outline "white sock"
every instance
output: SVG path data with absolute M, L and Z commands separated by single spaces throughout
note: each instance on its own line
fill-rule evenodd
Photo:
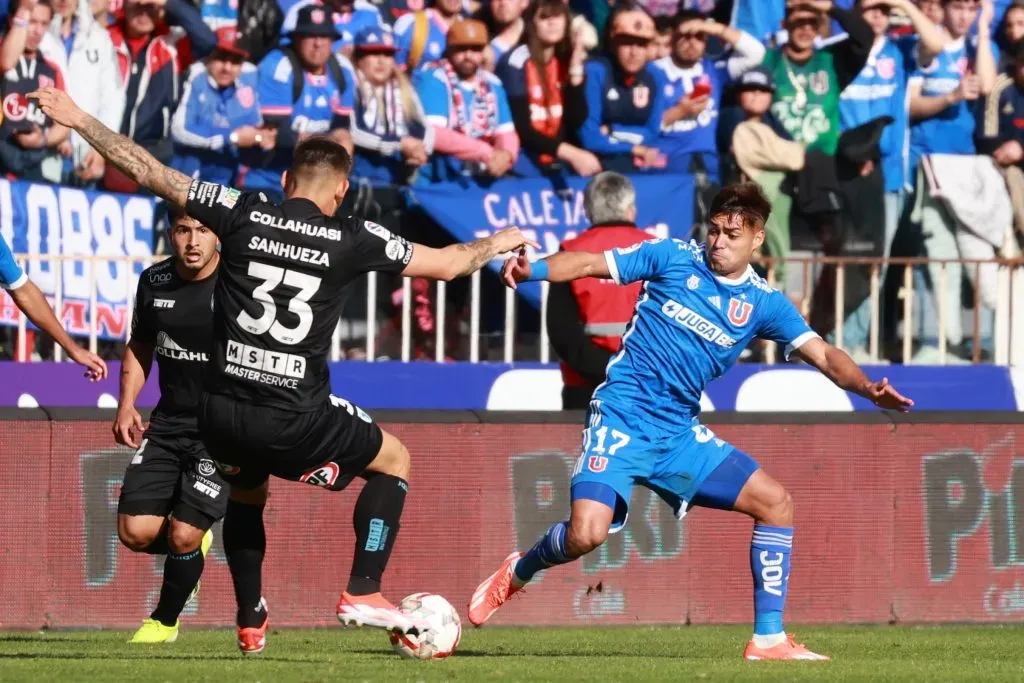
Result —
M 752 638 L 755 645 L 759 648 L 765 649 L 770 648 L 785 642 L 786 640 L 786 635 L 784 631 L 776 634 L 764 635 L 754 634 Z
M 515 570 L 518 560 L 516 560 L 511 566 L 512 577 L 511 580 L 511 585 L 516 588 L 523 588 L 528 582 L 521 579 L 516 575 Z

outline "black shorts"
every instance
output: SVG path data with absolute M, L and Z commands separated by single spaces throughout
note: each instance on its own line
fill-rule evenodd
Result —
M 177 421 L 165 423 L 157 416 L 144 434 L 140 447 L 134 454 L 125 473 L 118 506 L 119 514 L 164 516 L 171 514 L 177 519 L 198 528 L 207 529 L 224 516 L 230 491 L 200 439 L 196 422 L 189 425 Z
M 369 415 L 351 403 L 333 396 L 318 409 L 310 412 L 295 412 L 267 406 L 257 406 L 217 394 L 204 394 L 200 402 L 200 432 L 208 451 L 216 462 L 225 481 L 241 489 L 256 489 L 271 476 L 306 483 L 336 491 L 343 489 L 377 457 L 383 441 L 382 431 Z

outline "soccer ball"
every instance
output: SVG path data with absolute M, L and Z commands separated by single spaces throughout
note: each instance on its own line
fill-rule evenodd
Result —
M 441 595 L 426 593 L 415 593 L 402 600 L 398 607 L 402 612 L 428 622 L 431 626 L 430 630 L 418 636 L 410 635 L 390 634 L 390 641 L 395 652 L 404 658 L 425 660 L 445 658 L 452 654 L 460 642 L 462 630 L 460 617 L 454 607 Z

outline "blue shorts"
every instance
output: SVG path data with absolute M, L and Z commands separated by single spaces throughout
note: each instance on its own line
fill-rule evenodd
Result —
M 671 506 L 676 517 L 681 519 L 689 507 L 696 506 L 730 510 L 745 482 L 759 467 L 752 458 L 716 436 L 711 430 L 696 420 L 672 432 L 647 424 L 640 430 L 604 403 L 592 402 L 583 434 L 583 445 L 572 476 L 571 500 L 590 499 L 607 504 L 615 510 L 610 532 L 618 532 L 626 522 L 632 488 L 636 483 L 650 489 Z

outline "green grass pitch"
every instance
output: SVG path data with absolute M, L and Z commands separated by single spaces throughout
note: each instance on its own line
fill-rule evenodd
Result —
M 878 626 L 793 628 L 798 640 L 834 658 L 832 662 L 745 662 L 739 657 L 749 633 L 749 627 L 670 627 L 508 628 L 466 629 L 457 655 L 433 662 L 403 661 L 393 654 L 382 631 L 332 629 L 271 631 L 264 654 L 245 659 L 236 651 L 233 631 L 182 631 L 177 643 L 160 646 L 128 646 L 129 633 L 104 631 L 86 632 L 0 633 L 0 681 L 194 681 L 215 681 L 219 683 L 325 681 L 659 681 L 916 681 L 1024 681 L 1023 626 Z

